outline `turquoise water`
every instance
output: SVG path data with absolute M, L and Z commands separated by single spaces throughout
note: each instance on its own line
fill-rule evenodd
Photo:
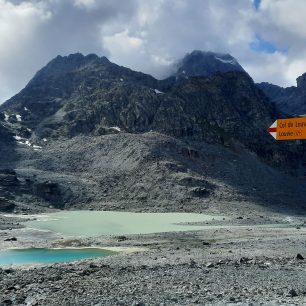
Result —
M 70 249 L 57 249 L 35 248 L 31 248 L 27 249 L 12 249 L 0 251 L 0 265 L 23 264 L 39 264 L 69 262 L 83 259 L 92 258 L 103 257 L 111 255 L 115 253 L 115 252 L 105 250 L 97 248 Z
M 177 231 L 199 230 L 205 227 L 203 226 L 181 224 L 185 222 L 205 222 L 213 219 L 217 220 L 221 220 L 223 216 L 211 216 L 203 214 L 187 213 L 138 213 L 124 212 L 102 211 L 64 211 L 62 212 L 50 214 L 37 220 L 27 222 L 27 226 L 33 228 L 45 230 L 49 230 L 55 232 L 70 236 L 75 236 L 92 237 L 104 235 L 144 234 Z

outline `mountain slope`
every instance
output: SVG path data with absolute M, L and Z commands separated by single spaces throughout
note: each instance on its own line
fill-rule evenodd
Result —
M 70 139 L 56 140 L 48 143 L 41 149 L 36 151 L 27 146 L 17 146 L 16 150 L 19 157 L 12 162 L 6 162 L 5 167 L 14 168 L 17 173 L 18 185 L 6 187 L 6 197 L 15 200 L 19 207 L 36 211 L 43 205 L 51 205 L 57 208 L 68 208 L 143 211 L 193 211 L 204 212 L 250 214 L 266 209 L 279 212 L 300 211 L 303 207 L 306 184 L 267 165 L 245 149 L 240 147 L 233 149 L 219 145 L 200 142 L 189 143 L 155 132 L 139 134 L 127 133 L 101 136 L 77 136 Z M 0 166 L 4 165 L 3 159 Z

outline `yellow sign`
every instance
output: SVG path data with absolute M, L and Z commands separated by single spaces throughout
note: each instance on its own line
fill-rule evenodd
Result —
M 279 119 L 274 122 L 268 129 L 268 132 L 277 140 L 295 140 L 306 139 L 306 118 L 290 118 L 288 119 Z

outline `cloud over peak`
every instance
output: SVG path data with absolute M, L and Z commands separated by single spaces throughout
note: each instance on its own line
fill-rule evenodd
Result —
M 0 103 L 20 90 L 35 73 L 39 69 L 58 54 L 65 55 L 78 52 L 103 54 L 118 64 L 149 73 L 162 78 L 169 64 L 195 49 L 232 54 L 256 81 L 267 81 L 282 85 L 294 85 L 296 77 L 306 71 L 305 50 L 306 28 L 303 14 L 306 10 L 306 3 L 302 0 L 284 0 L 280 1 L 264 0 L 259 1 L 245 0 L 230 1 L 224 0 L 124 0 L 0 0 Z

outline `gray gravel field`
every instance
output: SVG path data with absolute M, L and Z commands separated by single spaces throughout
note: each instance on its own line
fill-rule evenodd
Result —
M 306 261 L 301 258 L 306 255 L 306 229 L 302 226 L 290 225 L 284 228 L 277 227 L 239 226 L 233 227 L 232 222 L 228 228 L 208 228 L 203 231 L 122 236 L 104 236 L 96 238 L 83 238 L 69 239 L 56 234 L 45 232 L 33 232 L 22 229 L 3 230 L 0 232 L 1 248 L 37 246 L 35 247 L 83 247 L 90 246 L 131 248 L 132 252 L 121 252 L 116 255 L 99 259 L 85 260 L 67 264 L 60 264 L 32 267 L 3 267 L 0 271 L 0 305 L 302 305 L 306 304 Z M 18 241 L 3 241 L 3 239 L 14 236 Z M 293 222 L 301 224 L 303 219 L 293 218 Z

